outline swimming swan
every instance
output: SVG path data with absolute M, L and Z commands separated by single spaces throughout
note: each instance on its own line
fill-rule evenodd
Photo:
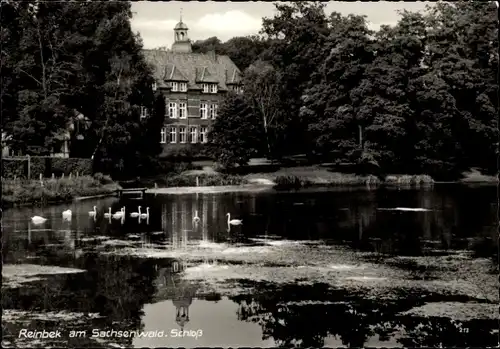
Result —
M 230 213 L 227 213 L 226 216 L 228 217 L 227 221 L 228 225 L 242 225 L 242 220 L 236 219 L 231 220 L 230 217 Z
M 110 218 L 111 216 L 111 207 L 108 208 L 108 213 L 104 213 L 104 217 L 106 218 Z
M 43 217 L 39 216 L 35 216 L 31 218 L 32 223 L 36 225 L 41 224 L 43 224 L 47 219 Z
M 129 215 L 132 217 L 139 217 L 141 214 L 141 206 L 138 206 L 138 212 L 133 212 Z
M 73 212 L 69 209 L 64 211 L 63 210 L 62 215 L 63 219 L 71 219 L 72 213 Z
M 124 216 L 125 212 L 125 207 L 122 207 L 120 211 L 115 212 L 112 217 L 115 219 L 120 219 Z
M 146 208 L 146 213 L 142 213 L 140 214 L 140 218 L 149 218 L 149 207 Z
M 195 214 L 193 218 L 193 222 L 196 223 L 200 222 L 200 218 L 198 216 L 198 212 L 196 209 Z

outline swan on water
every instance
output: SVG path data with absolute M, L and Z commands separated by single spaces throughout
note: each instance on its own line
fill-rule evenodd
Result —
M 47 219 L 43 217 L 39 216 L 33 216 L 31 219 L 32 223 L 36 225 L 41 224 L 43 224 Z
M 200 219 L 198 216 L 198 212 L 196 209 L 195 214 L 193 218 L 193 222 L 195 223 L 197 223 L 201 220 Z
M 109 206 L 108 211 L 107 213 L 104 213 L 104 217 L 106 218 L 110 218 L 111 216 L 111 206 L 110 208 Z
M 132 217 L 139 217 L 141 214 L 141 206 L 138 206 L 138 212 L 133 212 L 129 215 Z
M 122 207 L 120 211 L 115 212 L 112 217 L 115 219 L 120 219 L 124 216 L 125 212 L 125 207 Z
M 146 213 L 142 213 L 140 214 L 140 218 L 149 218 L 149 207 L 146 208 Z
M 73 212 L 69 209 L 62 212 L 62 217 L 65 219 L 71 219 L 72 213 Z
M 231 220 L 230 215 L 230 213 L 227 213 L 226 216 L 228 217 L 227 221 L 228 225 L 242 225 L 242 220 L 236 219 Z
M 89 213 L 88 213 L 90 217 L 94 217 L 95 218 L 97 214 L 96 206 L 93 206 L 93 211 L 89 211 Z

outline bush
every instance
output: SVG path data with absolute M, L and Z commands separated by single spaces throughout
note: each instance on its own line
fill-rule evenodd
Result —
M 276 183 L 275 188 L 278 189 L 296 189 L 309 186 L 313 183 L 307 179 L 292 175 L 287 175 L 289 176 L 277 176 L 274 181 Z
M 434 181 L 431 176 L 425 175 L 391 175 L 386 177 L 384 182 L 387 184 L 402 185 L 418 185 L 427 184 L 429 185 L 434 183 Z
M 79 174 L 83 176 L 92 174 L 92 160 L 85 158 L 62 158 L 39 156 L 32 156 L 30 159 L 30 170 L 31 178 L 38 178 L 41 173 L 45 177 L 51 177 L 52 173 L 59 178 L 63 174 L 66 176 Z M 2 177 L 11 179 L 16 178 L 27 178 L 28 172 L 28 163 L 27 159 L 8 159 L 2 159 Z
M 109 175 L 103 175 L 103 174 L 99 172 L 95 174 L 94 174 L 93 178 L 101 184 L 104 185 L 113 183 L 113 181 Z

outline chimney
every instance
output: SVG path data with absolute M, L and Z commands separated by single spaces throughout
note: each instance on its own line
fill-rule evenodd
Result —
M 214 50 L 211 50 L 207 52 L 207 53 L 211 60 L 215 61 L 216 63 L 217 59 L 217 56 Z

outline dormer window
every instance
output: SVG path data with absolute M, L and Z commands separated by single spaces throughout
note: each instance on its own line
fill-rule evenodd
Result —
M 152 85 L 152 89 L 153 91 L 157 91 L 157 84 L 155 81 Z
M 171 90 L 172 92 L 176 92 L 178 91 L 178 87 L 179 87 L 177 82 L 171 82 Z
M 202 84 L 203 92 L 204 93 L 210 93 L 214 94 L 217 93 L 217 84 L 210 84 L 204 83 L 206 84 Z
M 183 82 L 182 82 L 180 83 L 179 84 L 179 91 L 182 92 L 187 92 L 187 83 Z

